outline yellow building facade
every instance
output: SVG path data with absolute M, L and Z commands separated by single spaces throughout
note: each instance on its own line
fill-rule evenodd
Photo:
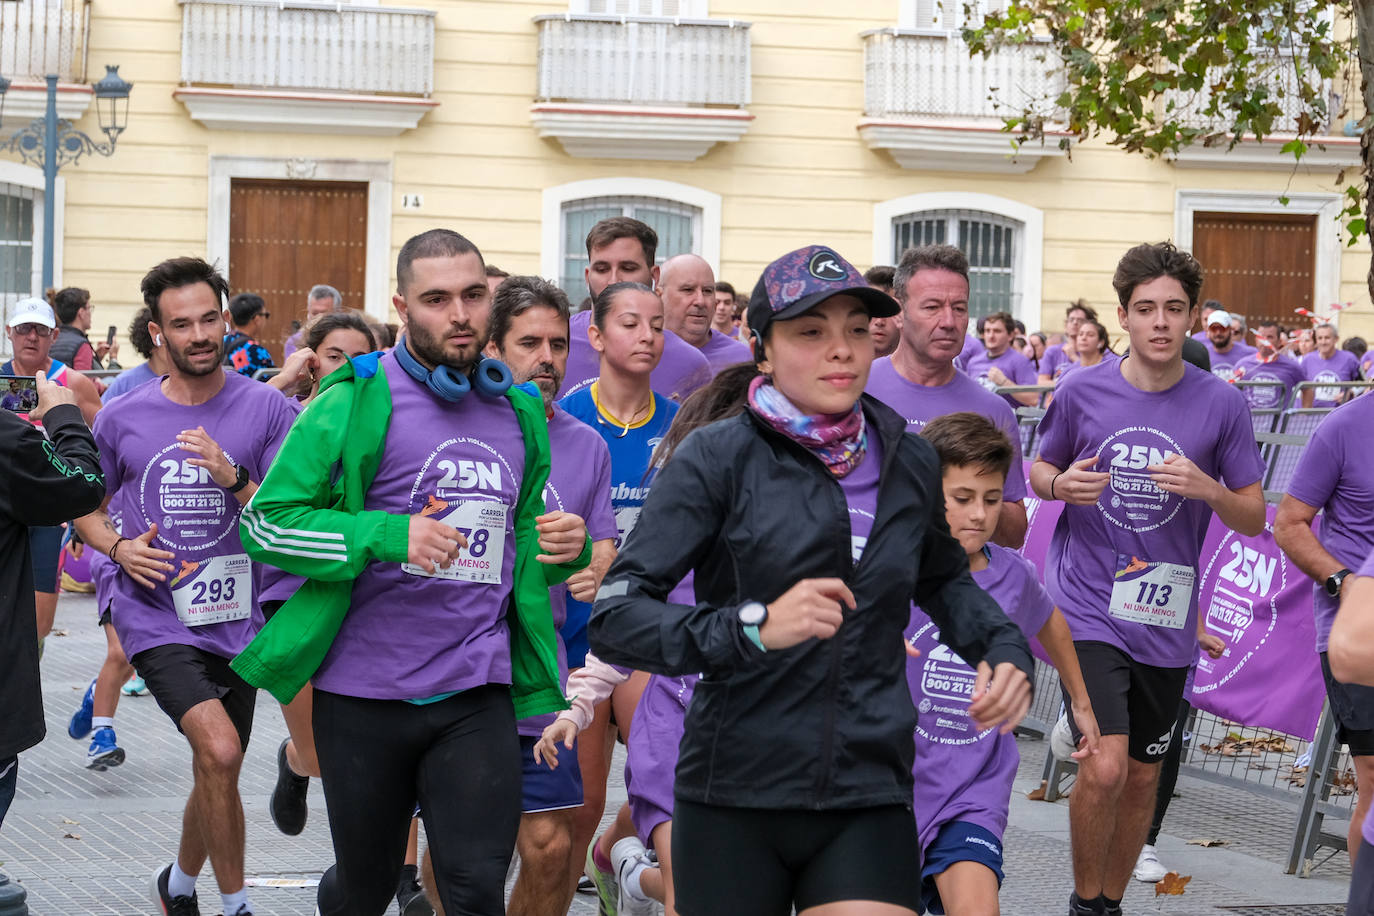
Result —
M 133 85 L 127 126 L 112 157 L 91 156 L 62 169 L 56 191 L 56 281 L 92 290 L 97 327 L 128 324 L 146 268 L 173 254 L 207 255 L 227 268 L 232 288 L 261 292 L 280 321 L 304 313 L 304 289 L 319 281 L 344 289 L 346 304 L 389 316 L 396 250 L 409 235 L 438 225 L 462 231 L 505 270 L 561 278 L 579 301 L 580 237 L 594 220 L 610 213 L 638 214 L 660 229 L 664 255 L 687 249 L 702 254 L 726 280 L 747 291 L 769 259 L 802 244 L 826 241 L 862 268 L 888 262 L 909 241 L 945 240 L 962 245 L 974 261 L 975 310 L 1011 309 L 1031 329 L 1058 330 L 1069 299 L 1112 305 L 1111 272 L 1129 245 L 1163 239 L 1214 252 L 1207 289 L 1250 290 L 1224 303 L 1240 313 L 1281 315 L 1353 301 L 1340 318 L 1343 334 L 1374 335 L 1365 277 L 1371 263 L 1368 241 L 1345 245 L 1339 173 L 1357 174 L 1358 142 L 1333 124 L 1330 142 L 1297 168 L 1271 143 L 1152 161 L 1098 144 L 1013 149 L 998 125 L 1006 104 L 1054 86 L 1035 47 L 972 60 L 938 5 L 910 0 L 785 3 L 778 0 L 431 0 L 428 8 L 241 0 L 18 0 L 0 18 L 0 69 L 14 81 L 2 115 L 8 131 L 41 112 L 41 73 L 62 66 L 61 107 L 82 129 L 99 136 L 86 84 L 113 63 Z M 0 191 L 12 198 L 3 270 L 9 302 L 39 286 L 42 171 L 0 160 Z M 52 52 L 51 28 L 72 30 Z

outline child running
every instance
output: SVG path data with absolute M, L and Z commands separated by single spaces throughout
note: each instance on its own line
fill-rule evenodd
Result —
M 936 624 L 918 607 L 913 606 L 907 641 L 920 654 L 907 660 L 907 675 L 912 698 L 919 712 L 915 733 L 914 802 L 921 851 L 922 899 L 927 912 L 956 916 L 999 913 L 998 893 L 1002 878 L 1002 838 L 1007 822 L 1010 795 L 1020 757 L 1014 736 L 974 725 L 967 706 L 976 677 L 975 670 L 942 644 Z M 999 521 L 1005 483 L 1012 464 L 1013 448 L 1007 436 L 982 415 L 962 411 L 935 419 L 920 434 L 933 445 L 941 461 L 946 521 L 966 553 L 973 578 L 1028 637 L 1037 637 L 1057 669 L 1083 736 L 1073 757 L 1081 758 L 1097 752 L 1098 732 L 1067 624 L 1044 590 L 1034 566 L 1016 552 L 989 542 Z

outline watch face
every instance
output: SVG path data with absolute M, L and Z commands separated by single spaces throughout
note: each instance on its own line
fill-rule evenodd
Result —
M 743 606 L 739 612 L 739 618 L 742 624 L 746 626 L 758 626 L 763 623 L 767 615 L 766 608 L 762 605 L 756 602 L 752 602 Z

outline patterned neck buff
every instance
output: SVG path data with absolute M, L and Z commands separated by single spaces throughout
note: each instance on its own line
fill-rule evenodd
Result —
M 776 431 L 803 446 L 820 458 L 835 477 L 842 478 L 859 466 L 866 453 L 867 435 L 864 414 L 858 401 L 847 413 L 828 415 L 809 415 L 801 413 L 766 377 L 759 376 L 750 384 L 749 403 L 756 415 Z

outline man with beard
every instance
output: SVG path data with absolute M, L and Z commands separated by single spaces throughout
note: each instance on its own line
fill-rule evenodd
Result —
M 1232 324 L 1232 316 L 1227 312 L 1219 309 L 1212 312 L 1207 321 L 1207 338 L 1205 345 L 1209 352 L 1209 357 L 1212 373 L 1224 381 L 1230 381 L 1234 374 L 1236 367 L 1245 359 L 1256 354 L 1256 348 L 1249 346 L 1236 333 Z
M 161 913 L 192 916 L 200 913 L 194 884 L 208 856 L 212 864 L 226 916 L 246 916 L 252 912 L 243 879 L 245 832 L 237 778 L 251 732 L 256 692 L 229 668 L 229 660 L 248 643 L 262 622 L 251 563 L 239 540 L 238 519 L 291 425 L 294 414 L 279 392 L 221 368 L 227 283 L 212 266 L 199 258 L 174 258 L 154 267 L 141 281 L 153 343 L 170 357 L 167 377 L 139 387 L 103 408 L 94 428 L 108 491 L 104 507 L 75 523 L 89 548 L 106 554 L 116 565 L 114 625 L 122 645 L 160 706 L 187 739 L 192 749 L 193 787 L 187 803 L 177 858 L 154 875 L 152 896 Z M 111 502 L 122 519 L 122 531 L 111 522 Z
M 585 518 L 593 546 L 591 566 L 549 589 L 554 623 L 561 630 L 566 622 L 569 595 L 589 603 L 614 555 L 616 523 L 610 497 L 611 471 L 609 450 L 599 434 L 552 402 L 565 372 L 569 342 L 569 305 L 566 295 L 555 285 L 538 277 L 518 276 L 507 278 L 493 298 L 486 354 L 506 362 L 516 382 L 534 382 L 542 396 L 553 460 L 544 496 L 547 511 L 569 511 Z M 525 718 L 518 723 L 522 760 L 522 814 L 517 838 L 520 866 L 508 905 L 507 916 L 562 916 L 571 905 L 574 886 L 568 875 L 581 871 L 581 851 L 573 852 L 573 812 L 584 800 L 577 752 L 562 756 L 556 769 L 534 760 L 533 748 L 554 714 Z M 560 635 L 558 649 L 560 683 L 567 684 L 568 652 Z M 585 617 L 575 630 L 582 635 L 578 663 L 585 653 Z M 434 887 L 427 868 L 425 885 Z
M 456 232 L 436 228 L 408 240 L 398 253 L 396 307 L 408 330 L 392 352 L 357 358 L 334 372 L 288 434 L 280 461 L 243 515 L 241 527 L 250 555 L 307 580 L 234 663 L 234 671 L 288 703 L 308 678 L 313 684 L 314 735 L 336 859 L 321 879 L 316 905 L 324 915 L 384 912 L 397 886 L 415 803 L 420 802 L 440 901 L 447 913 L 504 914 L 504 880 L 521 817 L 521 764 L 516 719 L 564 709 L 548 587 L 589 564 L 591 547 L 582 518 L 567 512 L 545 513 L 544 494 L 550 462 L 544 402 L 529 386 L 511 386 L 507 368 L 494 360 L 477 363 L 487 339 L 491 295 L 479 249 Z
M 728 366 L 752 360 L 749 347 L 714 328 L 711 323 L 715 305 L 715 280 L 713 270 L 705 260 L 694 254 L 682 254 L 669 259 L 662 265 L 657 291 L 664 302 L 665 328 L 696 348 L 707 359 L 712 376 Z

